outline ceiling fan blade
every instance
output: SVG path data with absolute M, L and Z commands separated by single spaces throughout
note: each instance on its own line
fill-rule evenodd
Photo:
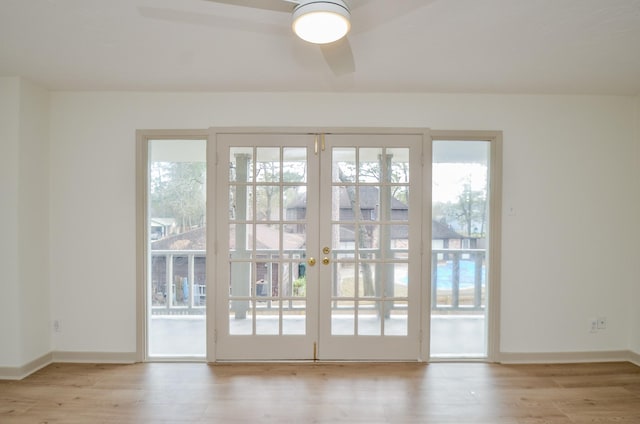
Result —
M 350 10 L 352 11 L 368 4 L 376 0 L 343 0 Z
M 291 13 L 299 1 L 287 0 L 205 0 L 212 2 L 252 8 L 274 11 Z
M 333 43 L 320 45 L 321 50 L 327 64 L 336 76 L 341 76 L 355 72 L 355 63 L 352 50 L 348 38 L 345 37 Z
M 213 28 L 248 32 L 259 34 L 271 34 L 285 36 L 289 35 L 290 31 L 288 28 L 284 28 L 280 25 L 261 22 L 255 22 L 239 19 L 178 10 L 149 7 L 145 7 L 139 6 L 138 10 L 141 16 L 148 18 L 170 22 L 187 24 L 192 25 L 198 25 Z
M 418 9 L 428 6 L 438 0 L 406 0 L 389 2 L 388 0 L 358 0 L 350 3 L 352 8 L 357 8 L 357 13 L 352 14 L 352 33 L 357 34 L 366 32 L 386 23 L 406 15 Z M 385 13 L 381 15 L 380 10 L 385 10 Z M 378 6 L 383 3 L 385 7 Z

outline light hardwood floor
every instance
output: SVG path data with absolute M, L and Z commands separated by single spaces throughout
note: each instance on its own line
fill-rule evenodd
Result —
M 0 381 L 0 423 L 225 423 L 420 423 L 493 424 L 640 423 L 640 368 L 630 363 L 606 363 L 566 365 L 500 365 L 476 363 L 386 364 L 345 363 L 341 364 L 235 364 L 213 365 L 186 363 L 143 363 L 131 365 L 53 364 L 21 381 Z

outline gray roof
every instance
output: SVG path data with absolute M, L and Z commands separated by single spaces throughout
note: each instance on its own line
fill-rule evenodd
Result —
M 375 209 L 379 204 L 379 188 L 372 186 L 360 186 L 359 195 L 360 209 L 364 210 Z M 351 209 L 351 202 L 346 187 L 341 187 L 340 194 L 340 209 Z M 302 193 L 296 200 L 291 202 L 288 206 L 288 209 L 293 209 L 306 208 L 306 193 Z M 393 210 L 404 210 L 409 209 L 407 205 L 397 199 L 392 197 L 391 201 Z
M 151 243 L 151 250 L 206 250 L 206 227 L 200 227 L 186 232 L 166 237 Z
M 432 239 L 442 240 L 449 239 L 464 239 L 465 237 L 451 229 L 448 225 L 438 221 L 433 220 L 432 223 Z

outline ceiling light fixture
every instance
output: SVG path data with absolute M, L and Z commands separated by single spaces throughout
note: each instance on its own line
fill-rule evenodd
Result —
M 293 10 L 293 31 L 302 39 L 308 42 L 316 44 L 327 44 L 338 40 L 345 36 L 350 30 L 350 11 L 344 2 L 340 0 L 328 0 L 326 1 L 304 0 Z

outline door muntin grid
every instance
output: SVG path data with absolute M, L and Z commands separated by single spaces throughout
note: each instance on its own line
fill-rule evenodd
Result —
M 228 331 L 230 335 L 305 335 L 307 331 L 307 310 L 306 269 L 307 229 L 306 196 L 308 188 L 307 167 L 307 147 L 268 147 L 246 146 L 242 147 L 230 147 L 229 152 L 229 322 Z
M 331 285 L 331 336 L 408 336 L 409 272 L 409 206 L 410 184 L 409 148 L 365 147 L 332 147 L 331 152 Z

